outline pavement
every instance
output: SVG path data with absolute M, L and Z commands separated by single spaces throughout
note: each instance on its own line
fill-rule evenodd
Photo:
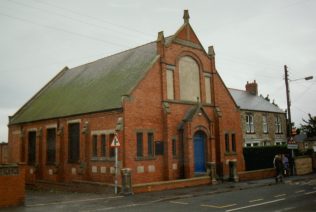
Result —
M 266 179 L 238 182 L 225 182 L 214 185 L 207 185 L 192 187 L 161 191 L 142 193 L 128 196 L 118 195 L 114 195 L 114 189 L 101 194 L 99 193 L 85 193 L 71 192 L 52 190 L 27 190 L 26 193 L 25 205 L 23 206 L 0 209 L 0 211 L 58 211 L 78 211 L 78 208 L 73 208 L 75 204 L 79 208 L 93 207 L 95 205 L 102 205 L 110 208 L 122 205 L 144 205 L 156 203 L 158 202 L 169 201 L 206 195 L 214 195 L 219 193 L 228 192 L 236 190 L 241 190 L 267 186 L 276 186 L 275 179 L 273 178 Z M 307 175 L 286 177 L 283 183 L 300 183 L 305 181 L 307 182 L 311 180 L 316 182 L 316 173 Z
M 48 191 L 28 190 L 26 191 L 26 195 L 25 206 L 36 206 L 72 202 L 83 202 L 93 200 L 118 199 L 119 197 L 122 201 L 124 199 L 135 202 L 142 202 L 151 201 L 155 200 L 155 202 L 163 201 L 167 201 L 198 196 L 228 192 L 235 190 L 241 190 L 253 188 L 257 187 L 270 186 L 276 185 L 274 178 L 270 178 L 266 179 L 256 180 L 251 181 L 235 182 L 226 182 L 220 183 L 213 185 L 207 185 L 192 187 L 161 191 L 142 193 L 137 194 L 129 196 L 115 195 L 114 188 L 112 193 L 111 191 L 104 193 L 100 194 L 92 193 L 82 193 L 59 191 L 52 190 Z M 292 176 L 284 178 L 284 183 L 294 183 L 303 181 L 316 180 L 316 173 L 300 176 Z

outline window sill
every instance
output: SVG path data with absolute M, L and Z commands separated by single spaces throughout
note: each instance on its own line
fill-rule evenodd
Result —
M 238 154 L 235 152 L 225 152 L 225 156 L 234 156 Z
M 135 160 L 138 161 L 152 160 L 156 160 L 156 157 L 154 156 L 149 156 L 145 157 L 136 157 Z

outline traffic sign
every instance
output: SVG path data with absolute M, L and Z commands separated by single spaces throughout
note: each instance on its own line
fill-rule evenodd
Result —
M 120 147 L 120 144 L 118 139 L 116 135 L 115 136 L 111 144 L 111 147 Z
M 296 141 L 294 141 L 293 137 L 291 137 L 288 142 L 287 144 L 287 148 L 290 149 L 298 149 L 298 143 L 297 145 Z

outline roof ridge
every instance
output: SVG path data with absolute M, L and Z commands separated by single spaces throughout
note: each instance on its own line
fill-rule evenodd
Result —
M 146 43 L 129 49 L 118 52 L 115 53 L 98 59 L 92 61 L 87 63 L 76 66 L 68 69 L 70 70 L 75 69 L 79 67 L 81 67 L 85 65 L 91 64 L 100 60 L 101 60 L 113 57 L 130 51 L 135 50 L 142 47 L 155 43 L 157 41 L 152 41 L 147 43 Z M 172 34 L 171 36 L 167 36 L 166 38 L 172 37 Z

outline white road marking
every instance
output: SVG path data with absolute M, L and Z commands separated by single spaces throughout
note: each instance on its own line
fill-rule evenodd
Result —
M 100 198 L 86 199 L 76 200 L 66 201 L 62 201 L 46 203 L 42 203 L 30 205 L 26 205 L 26 207 L 35 207 L 51 205 L 52 205 L 69 204 L 78 202 L 82 202 L 95 201 L 99 200 L 114 199 L 124 197 L 122 196 L 115 196 L 111 197 Z
M 285 198 L 281 198 L 283 199 L 278 199 L 266 202 L 258 203 L 259 204 L 248 205 L 243 207 L 235 208 L 227 210 L 225 211 L 228 212 L 244 209 L 254 207 L 262 205 L 270 204 L 273 203 L 285 200 Z
M 305 195 L 307 195 L 311 194 L 316 193 L 316 191 L 311 191 L 313 192 L 306 192 Z
M 185 205 L 190 204 L 186 202 L 174 201 L 170 201 L 170 203 L 179 204 Z
M 297 208 L 295 207 L 287 207 L 289 208 L 285 208 L 280 210 L 276 210 L 275 212 L 282 212 L 292 210 Z
M 248 201 L 249 203 L 261 201 L 264 199 L 256 199 Z
M 281 194 L 273 196 L 276 198 L 284 196 L 286 196 L 286 194 Z
M 305 191 L 306 190 L 299 190 L 294 193 L 301 193 Z
M 220 209 L 230 207 L 237 205 L 236 204 L 222 205 L 203 205 L 205 204 L 199 206 L 204 207 L 215 208 Z

